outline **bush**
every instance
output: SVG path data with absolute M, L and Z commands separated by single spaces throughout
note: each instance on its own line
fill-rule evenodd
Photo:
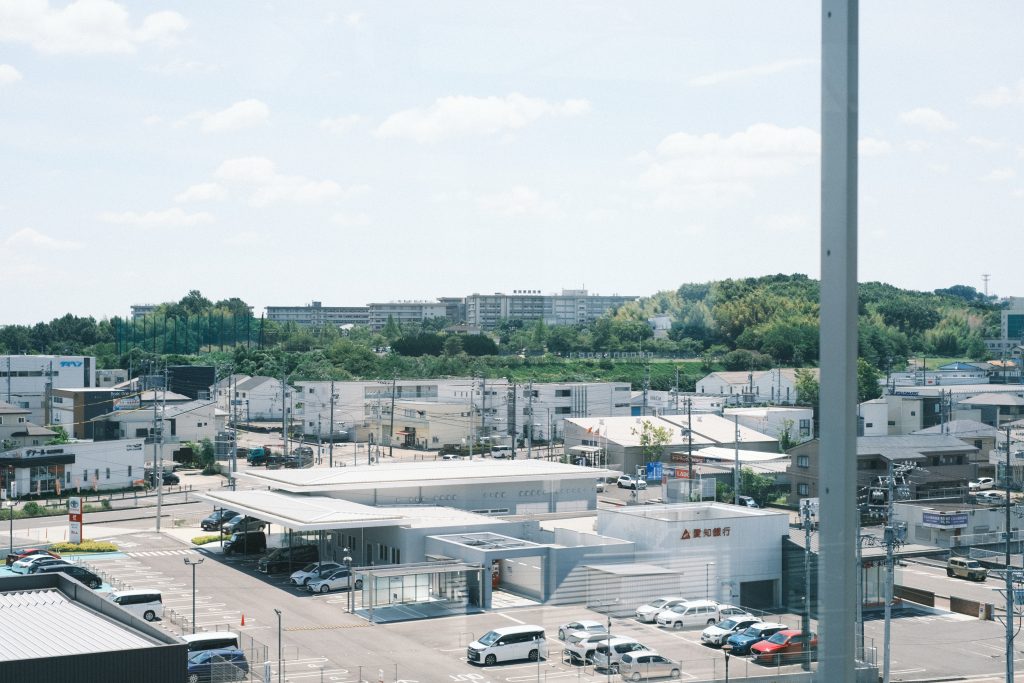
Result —
M 204 467 L 202 471 L 202 475 L 216 475 L 221 474 L 220 466 L 216 463 L 212 463 Z
M 30 501 L 24 505 L 23 510 L 24 514 L 31 517 L 42 515 L 46 512 L 44 508 L 34 501 Z
M 194 537 L 190 541 L 195 545 L 205 545 L 205 544 L 220 540 L 221 536 L 217 534 L 210 535 L 205 535 Z
M 84 540 L 78 544 L 67 542 L 59 542 L 50 545 L 50 549 L 60 553 L 89 553 L 112 552 L 118 551 L 118 547 L 113 543 L 104 541 Z

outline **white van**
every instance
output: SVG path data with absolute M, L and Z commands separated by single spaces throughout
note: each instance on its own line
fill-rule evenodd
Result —
M 675 629 L 701 627 L 715 624 L 719 618 L 719 602 L 708 600 L 687 600 L 679 603 L 658 613 L 655 620 L 658 626 L 670 626 Z
M 239 649 L 239 639 L 236 634 L 228 631 L 222 631 L 218 632 L 208 632 L 183 635 L 181 639 L 187 643 L 189 652 L 217 649 L 230 648 Z
M 478 664 L 493 665 L 501 661 L 506 661 L 527 659 L 534 661 L 547 656 L 545 633 L 542 626 L 530 625 L 520 625 L 500 628 L 490 631 L 477 640 L 469 644 L 467 651 L 467 661 Z
M 496 445 L 492 447 L 490 454 L 493 458 L 504 458 L 515 459 L 515 454 L 513 448 L 508 445 Z
M 110 594 L 109 599 L 134 615 L 149 621 L 153 621 L 158 618 L 162 619 L 164 610 L 161 591 L 154 589 L 140 589 L 136 590 L 115 591 Z

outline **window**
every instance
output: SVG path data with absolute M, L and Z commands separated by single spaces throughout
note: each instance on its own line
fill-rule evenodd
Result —
M 94 479 L 98 481 L 99 479 L 99 470 L 97 467 L 94 471 Z
M 105 469 L 105 477 L 108 481 L 110 478 L 110 469 L 109 467 Z
M 809 493 L 809 485 L 806 483 L 799 483 L 797 487 L 797 491 L 798 495 L 803 496 L 807 496 Z
M 797 455 L 797 467 L 804 468 L 809 468 L 809 455 Z
M 556 407 L 555 410 L 555 414 L 570 414 L 571 412 L 571 408 L 569 407 Z
M 569 397 L 573 394 L 571 389 L 557 389 L 554 394 L 556 398 L 559 397 Z
M 869 422 L 868 421 L 865 425 L 866 428 L 871 428 L 873 427 L 873 423 Z
M 810 430 L 811 426 L 810 423 L 810 419 L 800 419 L 799 424 L 799 432 L 801 437 L 810 436 Z
M 130 464 L 128 467 L 128 471 L 127 473 L 129 478 L 131 478 L 132 474 L 132 467 Z

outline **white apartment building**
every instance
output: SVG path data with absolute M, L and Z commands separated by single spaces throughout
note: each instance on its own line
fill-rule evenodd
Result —
M 723 412 L 723 417 L 730 419 L 736 418 L 739 424 L 759 432 L 782 440 L 782 435 L 786 434 L 793 444 L 798 444 L 813 438 L 813 410 L 809 408 L 754 407 L 750 408 L 726 408 Z
M 548 325 L 571 325 L 591 322 L 617 307 L 634 300 L 639 297 L 614 295 L 608 296 L 590 294 L 584 289 L 574 290 L 562 290 L 561 294 L 543 294 L 538 290 L 514 290 L 511 294 L 497 293 L 490 295 L 475 293 L 465 298 L 466 323 L 469 327 L 485 330 L 495 328 L 502 319 L 529 320 L 542 320 Z
M 775 368 L 768 370 L 746 371 L 725 371 L 713 372 L 696 382 L 696 393 L 724 397 L 728 405 L 735 405 L 761 403 L 794 404 L 799 400 L 796 384 L 796 368 Z M 815 368 L 808 368 L 815 378 L 819 378 L 819 370 Z
M 364 326 L 369 324 L 369 306 L 323 306 L 321 301 L 314 301 L 304 306 L 266 306 L 267 319 L 274 322 L 283 324 L 292 323 L 299 326 L 308 327 L 354 325 L 360 325 Z
M 392 301 L 394 302 L 373 303 L 369 304 L 368 323 L 370 328 L 374 330 L 382 330 L 387 324 L 389 318 L 400 324 L 417 324 L 429 319 L 446 318 L 448 309 L 445 303 L 424 301 Z
M 44 426 L 50 422 L 50 389 L 92 387 L 96 384 L 96 362 L 94 357 L 67 355 L 1 355 L 0 360 L 0 399 L 19 408 L 24 408 L 30 411 L 29 421 Z

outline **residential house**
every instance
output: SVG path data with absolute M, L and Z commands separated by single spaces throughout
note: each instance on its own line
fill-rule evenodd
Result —
M 0 452 L 24 446 L 38 446 L 43 445 L 56 436 L 56 432 L 32 423 L 29 419 L 31 410 L 0 401 Z
M 775 368 L 770 370 L 748 371 L 725 371 L 713 372 L 696 382 L 696 393 L 722 396 L 729 405 L 774 404 L 795 404 L 799 402 L 797 387 L 797 368 Z M 815 368 L 808 368 L 804 371 L 811 373 L 816 380 L 819 376 L 819 370 Z

